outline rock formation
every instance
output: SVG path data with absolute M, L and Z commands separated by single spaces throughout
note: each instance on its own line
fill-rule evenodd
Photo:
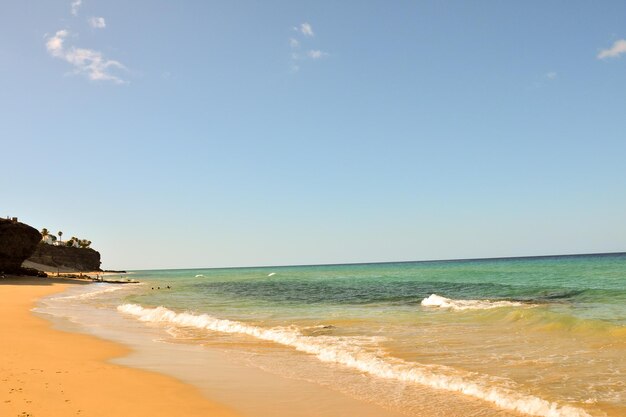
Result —
M 100 271 L 100 253 L 90 248 L 81 248 L 62 246 L 54 246 L 41 242 L 36 248 L 28 260 L 32 262 L 49 266 L 53 268 L 58 267 L 70 268 L 77 271 Z
M 0 272 L 22 274 L 21 266 L 24 260 L 28 258 L 34 252 L 42 238 L 41 234 L 37 230 L 32 227 L 14 220 L 0 219 Z

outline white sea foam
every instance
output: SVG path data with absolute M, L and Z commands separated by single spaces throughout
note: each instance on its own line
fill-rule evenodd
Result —
M 141 321 L 192 327 L 225 333 L 245 335 L 291 347 L 299 351 L 314 355 L 321 361 L 340 364 L 378 377 L 422 384 L 433 388 L 458 392 L 490 402 L 504 409 L 515 411 L 534 416 L 551 417 L 591 417 L 587 412 L 577 407 L 562 405 L 516 391 L 508 387 L 504 387 L 494 379 L 484 375 L 479 375 L 440 365 L 425 365 L 387 356 L 381 351 L 372 350 L 372 346 L 377 340 L 370 338 L 340 337 L 332 336 L 306 336 L 295 327 L 282 327 L 264 328 L 236 321 L 216 318 L 206 314 L 177 313 L 164 307 L 144 308 L 135 304 L 118 305 L 118 311 L 137 317 Z
M 458 300 L 446 298 L 436 294 L 432 294 L 421 301 L 421 306 L 443 308 L 457 311 L 468 310 L 484 310 L 503 307 L 512 307 L 529 306 L 529 304 L 524 304 L 519 302 L 505 301 L 475 300 Z
M 204 275 L 202 274 L 198 274 L 194 276 L 197 278 L 200 277 L 204 277 Z
M 267 276 L 270 277 L 275 275 L 277 273 L 274 272 L 269 273 Z
M 125 288 L 123 285 L 111 286 L 107 283 L 105 287 L 99 286 L 88 292 L 84 292 L 79 294 L 64 296 L 60 296 L 51 298 L 51 300 L 61 300 L 84 299 L 89 299 L 103 294 L 117 291 Z

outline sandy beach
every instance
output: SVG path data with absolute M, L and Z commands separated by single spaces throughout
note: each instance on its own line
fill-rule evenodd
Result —
M 0 341 L 0 390 L 2 394 L 0 402 L 0 415 L 25 417 L 98 416 L 196 416 L 235 417 L 235 413 L 225 407 L 208 400 L 195 388 L 170 377 L 108 363 L 109 359 L 126 355 L 129 351 L 120 345 L 83 334 L 68 333 L 53 329 L 51 323 L 34 315 L 31 310 L 38 298 L 59 292 L 72 285 L 81 285 L 70 281 L 45 278 L 23 278 L 0 280 L 0 323 L 4 333 Z

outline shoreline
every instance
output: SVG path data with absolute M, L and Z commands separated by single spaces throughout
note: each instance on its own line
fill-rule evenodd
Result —
M 166 375 L 115 364 L 110 361 L 128 356 L 132 351 L 120 344 L 84 334 L 67 332 L 53 328 L 53 323 L 32 313 L 38 299 L 52 294 L 59 293 L 72 286 L 91 283 L 87 281 L 48 278 L 15 277 L 0 280 L 0 321 L 4 334 L 0 344 L 1 368 L 0 390 L 5 393 L 0 404 L 0 415 L 15 416 L 49 417 L 74 416 L 100 416 L 127 415 L 153 417 L 180 415 L 188 416 L 238 417 L 234 411 L 205 397 L 197 388 Z
M 408 384 L 377 378 L 363 378 L 364 374 L 341 366 L 320 366 L 316 357 L 270 341 L 226 339 L 219 333 L 204 338 L 204 332 L 182 330 L 181 336 L 162 325 L 147 325 L 140 320 L 119 313 L 122 300 L 131 300 L 136 291 L 129 287 L 126 296 L 121 285 L 110 287 L 82 279 L 20 278 L 0 281 L 0 296 L 5 302 L 0 308 L 0 318 L 10 339 L 0 341 L 0 351 L 7 363 L 0 364 L 0 388 L 5 390 L 6 400 L 21 399 L 14 409 L 0 402 L 0 414 L 24 417 L 79 415 L 108 416 L 112 415 L 167 416 L 172 415 L 230 417 L 237 415 L 250 417 L 272 415 L 276 417 L 347 417 L 355 415 L 366 417 L 388 417 L 440 415 L 454 415 L 478 413 L 482 415 L 522 415 L 516 412 L 456 391 L 439 389 L 422 383 Z M 168 412 L 161 403 L 152 408 L 155 396 L 159 396 L 159 401 L 180 400 L 181 394 L 170 395 L 172 387 L 164 389 L 146 380 L 144 373 L 183 385 L 184 395 L 198 395 L 220 411 L 206 411 L 182 399 L 185 407 L 170 402 Z M 76 382 L 78 373 L 82 379 L 79 388 L 91 390 L 90 406 L 101 409 L 99 402 L 106 398 L 110 403 L 101 415 L 86 408 L 50 413 L 50 398 L 57 404 L 62 400 L 71 403 L 83 400 L 86 392 L 65 389 L 67 382 Z M 556 415 L 569 415 L 570 407 L 582 417 L 591 403 L 570 404 L 567 400 L 548 404 Z M 120 378 L 120 367 L 126 373 L 134 374 L 132 383 L 125 375 L 126 385 L 117 391 L 103 389 L 99 384 L 119 386 L 114 377 Z M 599 407 L 610 415 L 622 415 L 610 403 L 599 403 Z M 40 385 L 46 387 L 61 385 L 55 397 L 48 397 Z M 96 348 L 85 346 L 93 343 L 106 346 L 107 352 L 93 357 Z M 25 379 L 31 377 L 30 386 L 39 385 L 40 390 L 20 390 Z M 42 402 L 43 413 L 30 409 L 33 399 Z M 526 397 L 504 393 L 506 398 L 524 402 Z M 32 363 L 36 358 L 50 365 L 46 370 Z M 548 392 L 538 400 L 558 401 Z M 168 297 L 159 296 L 155 305 L 167 304 Z M 11 355 L 22 355 L 20 365 L 13 363 Z M 139 411 L 129 410 L 128 404 L 143 406 Z M 528 414 L 546 416 L 544 408 Z M 137 398 L 135 391 L 137 386 L 143 390 Z M 39 329 L 33 326 L 32 320 L 39 321 Z M 442 403 L 449 412 L 441 414 Z M 342 329 L 346 324 L 331 322 Z M 53 341 L 52 332 L 62 341 Z M 20 334 L 20 330 L 26 332 L 27 341 Z M 66 362 L 71 362 L 75 369 L 70 369 Z M 492 375 L 488 368 L 483 375 Z M 521 396 L 529 391 L 519 390 Z M 379 392 L 392 394 L 384 397 Z
M 47 275 L 48 278 L 76 280 L 90 282 L 102 282 L 116 284 L 138 284 L 140 282 L 128 277 L 131 273 L 124 271 L 102 270 L 85 271 L 66 267 L 60 267 L 56 268 L 49 265 L 40 264 L 27 260 L 22 263 L 22 268 L 24 268 L 38 271 Z M 13 275 L 8 275 L 17 279 L 20 278 Z M 23 275 L 33 277 L 35 275 Z M 117 275 L 120 279 L 114 279 Z M 38 276 L 45 279 L 46 277 Z
M 89 306 L 90 302 L 56 301 L 56 296 L 50 297 L 45 296 L 38 299 L 33 313 L 61 331 L 92 336 L 127 348 L 128 354 L 116 356 L 108 361 L 132 369 L 139 369 L 167 376 L 195 388 L 210 401 L 220 404 L 239 416 L 254 417 L 271 415 L 275 417 L 349 417 L 355 415 L 366 417 L 401 417 L 406 415 L 348 391 L 332 389 L 324 384 L 312 381 L 303 374 L 283 375 L 262 364 L 252 365 L 249 355 L 237 349 L 226 351 L 222 348 L 172 341 L 170 333 L 160 326 L 153 327 L 120 314 L 109 306 L 102 309 Z M 64 292 L 70 300 L 82 300 L 82 294 L 89 294 L 89 288 L 73 287 Z M 426 413 L 414 412 L 415 417 L 429 415 Z M 263 355 L 266 359 L 275 358 L 275 352 L 270 356 Z M 209 416 L 221 417 L 221 414 L 205 414 Z

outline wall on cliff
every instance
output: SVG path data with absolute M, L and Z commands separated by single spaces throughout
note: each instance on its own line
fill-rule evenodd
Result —
M 34 252 L 42 238 L 41 234 L 34 228 L 25 224 L 15 221 L 4 219 L 0 219 L 0 272 L 11 273 L 21 273 L 21 264 Z
M 79 271 L 99 271 L 101 262 L 100 259 L 100 253 L 90 248 L 80 248 L 61 246 L 55 246 L 44 243 L 39 243 L 33 253 L 28 260 L 29 261 L 53 267 L 59 267 L 70 268 Z

